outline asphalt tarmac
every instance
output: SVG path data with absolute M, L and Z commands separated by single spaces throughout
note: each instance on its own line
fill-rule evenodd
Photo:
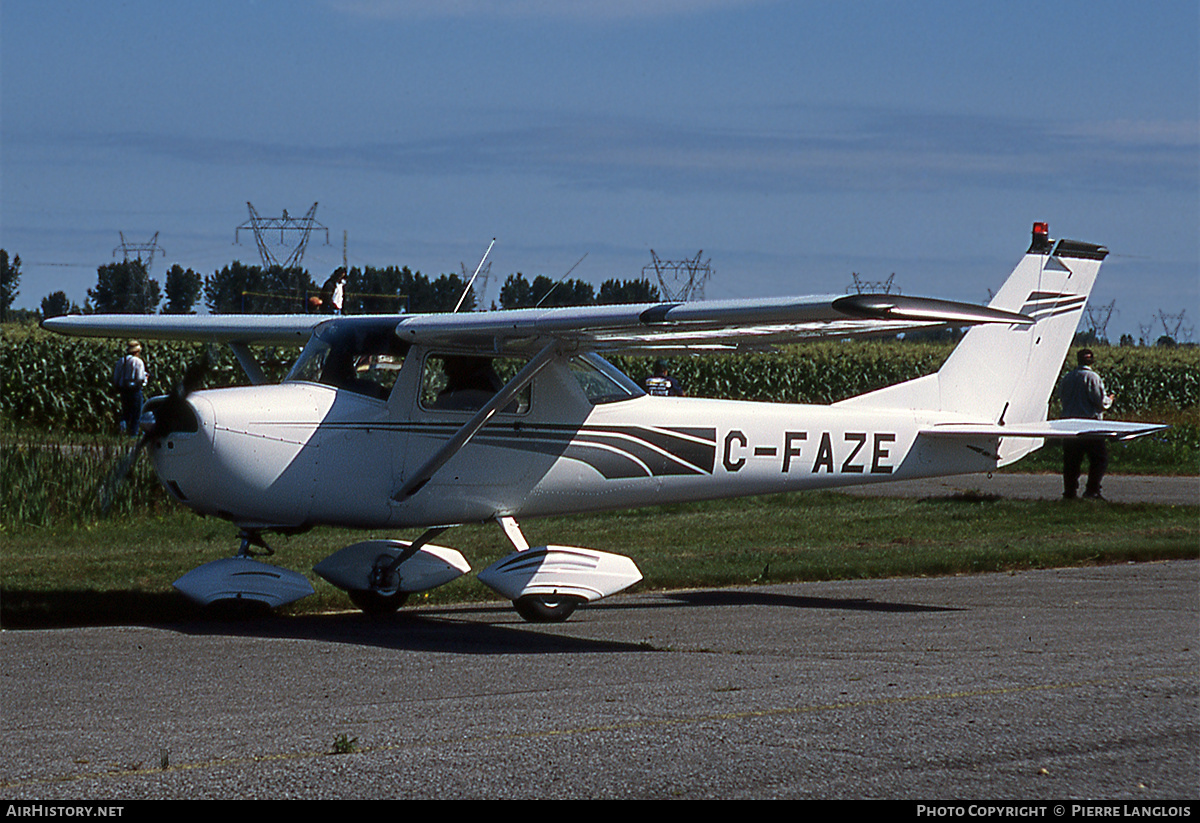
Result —
M 944 578 L 854 581 L 615 596 L 551 627 L 526 624 L 505 604 L 407 611 L 383 622 L 352 614 L 163 626 L 0 632 L 4 755 L 0 760 L 0 796 L 11 800 L 181 798 L 889 798 L 930 800 L 1197 799 L 1200 795 L 1199 560 Z

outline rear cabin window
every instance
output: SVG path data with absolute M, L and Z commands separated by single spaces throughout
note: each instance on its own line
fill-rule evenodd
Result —
M 425 359 L 420 399 L 423 408 L 438 411 L 479 411 L 527 362 L 517 358 L 511 358 L 448 354 L 431 354 Z M 527 386 L 500 412 L 510 414 L 523 414 L 529 411 L 532 398 L 531 386 Z

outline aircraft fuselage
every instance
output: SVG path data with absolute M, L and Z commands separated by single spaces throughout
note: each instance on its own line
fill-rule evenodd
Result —
M 500 516 L 527 517 L 858 484 L 995 468 L 995 440 L 971 444 L 918 437 L 922 421 L 918 413 L 883 411 L 849 414 L 839 407 L 631 395 L 617 402 L 592 403 L 564 361 L 555 361 L 534 379 L 526 408 L 499 413 L 420 490 L 405 499 L 393 499 L 404 480 L 459 429 L 472 412 L 433 408 L 421 398 L 423 354 L 415 348 L 408 356 L 387 399 L 308 381 L 197 392 L 188 398 L 199 420 L 195 431 L 175 431 L 152 442 L 150 452 L 158 474 L 172 495 L 199 513 L 219 516 L 248 528 L 297 528 L 323 524 L 365 528 L 390 528 L 485 521 Z

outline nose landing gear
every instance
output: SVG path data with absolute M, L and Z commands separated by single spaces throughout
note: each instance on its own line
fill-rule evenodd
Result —
M 242 543 L 237 555 L 208 563 L 190 571 L 174 582 L 174 587 L 194 602 L 206 606 L 221 602 L 256 602 L 273 609 L 315 593 L 306 576 L 297 572 L 257 561 L 250 546 L 261 547 L 267 555 L 273 553 L 257 532 L 245 530 L 241 532 Z

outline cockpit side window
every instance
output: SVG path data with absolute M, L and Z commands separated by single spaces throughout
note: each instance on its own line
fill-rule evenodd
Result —
M 404 362 L 404 355 L 386 354 L 363 355 L 358 358 L 355 365 L 356 375 L 356 380 L 376 384 L 382 391 L 382 397 L 386 399 L 390 395 Z
M 431 354 L 425 359 L 420 400 L 422 407 L 429 410 L 478 411 L 525 365 L 521 359 L 468 355 L 444 354 Z M 509 405 L 500 411 L 509 414 L 523 414 L 529 411 L 532 400 L 531 386 L 526 386 Z

